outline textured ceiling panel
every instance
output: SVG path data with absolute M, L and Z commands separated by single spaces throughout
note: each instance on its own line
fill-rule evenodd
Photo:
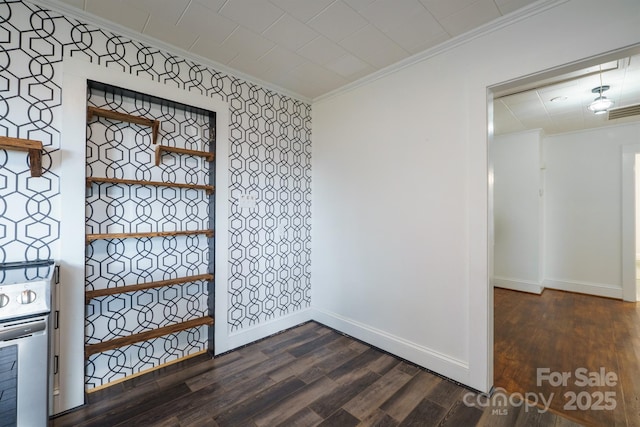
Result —
M 608 121 L 607 114 L 597 115 L 588 110 L 588 106 L 599 94 L 591 92 L 595 88 L 605 84 L 611 87 L 602 94 L 615 102 L 613 109 L 640 103 L 640 68 L 633 64 L 640 63 L 640 56 L 632 56 L 564 74 L 539 82 L 537 87 L 529 85 L 520 89 L 512 88 L 511 93 L 496 97 L 494 105 L 494 133 L 501 134 L 538 128 L 542 128 L 546 134 L 562 133 L 638 120 L 640 116 L 624 117 Z
M 280 86 L 283 90 L 308 99 L 325 94 L 401 60 L 442 43 L 460 34 L 490 22 L 505 14 L 533 4 L 536 0 L 114 0 L 49 0 L 50 4 L 63 3 L 83 13 L 91 14 L 217 63 L 233 68 L 257 80 Z M 313 75 L 322 75 L 318 80 L 298 76 L 301 69 L 314 69 Z M 282 62 L 274 64 L 275 57 Z

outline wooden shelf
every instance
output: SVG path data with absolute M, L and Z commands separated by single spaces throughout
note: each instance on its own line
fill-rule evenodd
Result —
M 192 189 L 205 190 L 208 195 L 212 194 L 215 190 L 214 186 L 208 185 L 204 185 L 180 183 L 174 183 L 155 181 L 134 180 L 126 179 L 91 177 L 86 177 L 87 187 L 90 187 L 92 183 L 107 183 L 131 185 L 143 185 L 158 186 L 182 188 Z
M 181 148 L 165 146 L 161 145 L 157 145 L 155 153 L 155 163 L 157 167 L 161 164 L 162 156 L 162 152 L 171 152 L 181 154 L 196 156 L 204 157 L 208 162 L 212 162 L 215 158 L 215 154 L 211 152 L 192 150 Z
M 114 287 L 113 288 L 109 288 L 86 291 L 85 295 L 85 299 L 87 303 L 94 298 L 118 294 L 168 286 L 204 280 L 209 281 L 213 280 L 214 276 L 211 274 L 205 274 L 201 275 L 189 276 L 178 278 L 144 283 L 140 284 Z
M 87 110 L 87 121 L 90 121 L 94 116 L 101 116 L 107 118 L 151 127 L 152 131 L 152 143 L 156 144 L 160 125 L 160 121 L 118 112 L 115 111 L 102 109 L 90 106 Z
M 94 354 L 103 352 L 139 342 L 145 341 L 174 333 L 204 325 L 214 325 L 214 319 L 209 316 L 202 317 L 190 320 L 177 324 L 166 326 L 152 330 L 143 332 L 98 343 L 85 346 L 85 359 Z
M 42 155 L 43 145 L 41 141 L 0 136 L 0 149 L 3 149 L 28 152 L 31 176 L 34 177 L 40 177 L 42 174 Z
M 174 236 L 195 235 L 203 234 L 209 237 L 214 237 L 214 231 L 210 229 L 206 230 L 182 231 L 150 232 L 134 233 L 116 233 L 94 234 L 86 234 L 86 241 L 89 242 L 104 239 L 113 239 L 136 238 L 170 237 Z

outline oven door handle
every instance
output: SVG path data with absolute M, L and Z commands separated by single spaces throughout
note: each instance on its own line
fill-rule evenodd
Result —
M 41 331 L 45 330 L 46 326 L 46 321 L 39 321 L 8 328 L 0 331 L 0 342 L 15 339 Z

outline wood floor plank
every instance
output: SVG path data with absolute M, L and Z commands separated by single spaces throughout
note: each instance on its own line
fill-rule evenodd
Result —
M 136 387 L 119 387 L 122 383 L 116 385 L 100 391 L 87 395 L 87 405 L 84 406 L 82 411 L 73 411 L 68 413 L 60 423 L 58 427 L 66 427 L 73 426 L 91 419 L 113 409 L 118 410 L 125 404 L 142 399 L 158 391 L 158 387 L 155 382 L 151 381 Z M 172 383 L 167 386 L 167 389 L 176 384 Z
M 205 388 L 200 389 L 195 392 L 187 393 L 173 399 L 169 404 L 158 406 L 147 411 L 142 410 L 132 415 L 125 421 L 130 425 L 152 425 L 171 415 L 182 417 L 193 412 L 197 412 L 214 417 L 217 408 L 229 408 L 236 402 L 245 398 L 250 393 L 256 393 L 261 392 L 274 385 L 267 376 L 263 376 L 250 379 L 244 382 L 225 387 L 215 384 Z
M 308 406 L 321 417 L 326 418 L 339 409 L 343 405 L 348 402 L 363 391 L 381 377 L 377 374 L 367 370 L 358 371 L 362 374 L 360 377 L 352 377 L 350 382 L 345 384 L 341 384 L 331 393 L 313 402 Z
M 428 393 L 426 397 L 432 401 L 446 408 L 450 407 L 458 401 L 462 399 L 463 394 L 468 391 L 448 381 L 438 378 L 437 377 L 436 384 Z
M 254 422 L 258 427 L 271 426 L 279 424 L 316 400 L 324 396 L 333 392 L 337 385 L 334 381 L 326 377 L 322 377 L 316 381 L 297 390 L 296 393 L 285 397 L 268 409 L 253 417 Z
M 331 331 L 331 330 L 314 322 L 309 322 L 284 331 L 250 345 L 253 346 L 266 354 L 271 354 L 275 352 L 285 350 L 295 345 L 299 345 L 321 336 Z
M 153 410 L 160 406 L 166 405 L 179 397 L 189 393 L 189 389 L 183 382 L 172 387 L 166 388 L 159 392 L 154 393 L 153 396 L 147 396 L 134 400 L 126 401 L 121 405 L 101 413 L 97 416 L 85 421 L 83 425 L 90 426 L 101 426 L 110 425 L 114 426 L 122 422 L 126 422 L 138 414 L 149 410 Z
M 156 423 L 154 423 L 154 427 L 181 427 L 180 421 L 175 417 L 170 417 L 166 419 Z M 124 424 L 120 424 L 113 427 L 128 426 L 130 426 L 131 425 L 126 423 Z
M 269 376 L 275 381 L 280 381 L 291 376 L 297 376 L 310 369 L 319 362 L 329 357 L 333 354 L 329 348 L 325 347 L 321 347 L 315 351 L 306 353 L 300 357 L 296 358 L 290 363 L 268 372 Z
M 281 401 L 288 396 L 304 387 L 305 383 L 294 377 L 290 378 L 275 384 L 263 392 L 251 396 L 234 405 L 214 418 L 220 427 L 246 425 L 247 420 L 260 413 Z
M 127 420 L 131 425 L 152 425 L 157 422 L 170 415 L 175 415 L 182 417 L 195 412 L 199 412 L 205 415 L 214 416 L 217 409 L 228 408 L 234 403 L 252 393 L 257 393 L 271 386 L 274 383 L 265 375 L 231 383 L 226 383 L 214 384 L 196 391 L 182 395 L 171 401 L 169 405 L 161 405 L 147 412 L 142 411 L 134 417 Z
M 352 359 L 339 366 L 326 375 L 330 378 L 338 381 L 342 377 L 348 376 L 348 374 L 357 370 L 363 367 L 369 367 L 370 364 L 383 356 L 385 354 L 374 348 L 370 348 Z
M 626 422 L 630 425 L 635 422 L 640 426 L 640 382 L 637 373 L 640 373 L 640 327 L 635 328 L 628 326 L 640 323 L 640 305 L 633 303 L 624 303 L 619 317 L 614 324 L 614 328 L 613 342 L 618 343 L 625 347 L 626 351 L 616 351 L 616 356 L 618 364 L 618 372 L 622 396 L 617 396 L 617 399 L 624 408 Z M 635 372 L 636 375 L 629 374 Z
M 306 407 L 297 412 L 287 419 L 278 425 L 277 427 L 287 427 L 291 426 L 308 427 L 316 426 L 321 423 L 324 419 L 317 414 L 312 410 Z
M 554 427 L 556 423 L 556 416 L 550 412 L 541 412 L 534 410 L 524 411 L 526 410 L 521 410 L 515 423 L 513 427 L 528 427 L 532 426 L 541 427 Z
M 396 366 L 400 365 L 401 361 L 395 357 L 388 354 L 383 354 L 382 356 L 368 365 L 369 369 L 381 375 L 383 375 L 391 370 Z
M 258 393 L 263 392 L 276 384 L 266 375 L 259 375 L 261 376 L 250 377 L 244 380 L 240 379 L 231 383 L 213 384 L 208 387 L 186 396 L 182 400 L 189 406 L 186 406 L 187 410 L 192 407 L 207 413 L 213 417 L 228 409 L 237 403 L 245 399 L 249 396 L 254 396 Z
M 475 426 L 481 418 L 483 411 L 477 408 L 465 405 L 463 402 L 457 401 L 445 416 L 445 417 L 439 426 L 444 427 L 474 426 Z
M 400 423 L 393 418 L 382 410 L 381 409 L 377 409 L 367 416 L 357 427 L 396 427 Z
M 199 363 L 195 360 L 191 363 L 182 367 L 175 371 L 163 372 L 162 374 L 158 373 L 158 375 L 154 380 L 158 387 L 162 387 L 171 384 L 184 381 L 195 376 L 214 370 L 218 370 L 222 369 L 229 364 L 240 358 L 238 354 L 231 353 L 217 358 L 211 358 L 207 354 L 201 363 Z
M 318 349 L 329 344 L 334 341 L 342 337 L 343 336 L 334 332 L 329 332 L 329 333 L 305 343 L 286 350 L 295 357 L 299 357 L 310 352 Z
M 350 345 L 350 347 L 356 350 L 358 350 L 359 353 L 361 353 L 371 348 L 368 344 L 367 346 L 366 344 L 356 340 L 353 340 Z
M 328 418 L 323 421 L 318 427 L 353 427 L 357 426 L 361 421 L 346 411 L 341 409 L 334 413 Z
M 323 376 L 352 359 L 360 354 L 360 351 L 352 348 L 348 345 L 344 345 L 342 348 L 334 349 L 333 353 L 327 357 L 320 360 L 316 363 L 311 371 L 302 373 L 298 375 L 299 378 L 308 383 L 312 382 L 321 376 Z
M 417 373 L 412 379 L 382 404 L 380 408 L 396 420 L 401 421 L 405 419 L 408 415 L 425 397 L 438 383 L 437 378 L 433 375 L 423 371 Z
M 415 365 L 407 362 L 406 361 L 402 361 L 397 365 L 397 369 L 412 376 L 416 375 L 417 373 L 421 371 L 421 369 Z
M 317 333 L 322 334 L 332 331 L 332 329 L 313 321 L 310 321 L 291 329 L 295 332 L 299 333 L 309 331 L 313 331 Z
M 247 369 L 268 359 L 266 355 L 261 352 L 257 351 L 234 360 L 226 366 L 224 370 L 211 370 L 204 374 L 196 376 L 186 382 L 190 389 L 194 391 L 207 386 L 215 381 L 219 381 L 226 377 L 230 377 L 237 373 Z
M 173 410 L 181 414 L 195 408 L 201 412 L 205 413 L 214 417 L 229 409 L 239 402 L 263 392 L 276 384 L 265 374 L 259 376 L 250 378 L 241 382 L 237 382 L 232 385 L 224 384 L 214 384 L 183 397 L 178 401 L 173 403 Z
M 342 407 L 356 417 L 361 420 L 368 416 L 370 413 L 374 411 L 384 402 L 411 379 L 411 375 L 405 373 L 398 369 L 392 369 L 357 396 L 352 399 Z
M 279 352 L 288 350 L 295 346 L 303 344 L 318 338 L 321 336 L 316 329 L 307 329 L 302 331 L 296 331 L 296 335 L 285 334 L 281 334 L 279 340 L 270 341 L 272 340 L 265 341 L 260 347 L 259 350 L 263 352 L 264 354 L 269 355 Z
M 227 388 L 233 387 L 235 383 L 244 381 L 251 378 L 261 376 L 266 372 L 270 372 L 281 368 L 287 366 L 295 360 L 288 352 L 282 352 L 274 355 L 263 361 L 254 364 L 243 370 L 237 371 L 231 375 L 225 376 L 221 375 L 212 379 L 209 375 L 206 380 L 209 381 L 211 386 L 217 384 Z M 200 386 L 200 381 L 196 379 L 195 380 Z M 191 381 L 186 382 L 190 385 Z
M 405 419 L 400 422 L 399 427 L 423 427 L 438 426 L 446 414 L 447 413 L 447 409 L 425 398 L 411 411 Z
M 555 422 L 554 427 L 583 427 L 583 424 L 573 421 L 558 415 L 555 415 Z
M 180 427 L 219 427 L 217 423 L 213 419 L 209 414 L 198 411 L 194 411 L 192 412 L 178 417 Z

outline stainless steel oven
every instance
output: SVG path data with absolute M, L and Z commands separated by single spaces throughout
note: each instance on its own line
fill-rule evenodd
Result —
M 55 271 L 55 265 L 51 260 L 33 262 L 0 264 L 0 427 L 45 427 L 48 422 L 48 412 L 49 390 L 48 383 L 49 361 L 49 316 L 51 304 L 51 284 Z

